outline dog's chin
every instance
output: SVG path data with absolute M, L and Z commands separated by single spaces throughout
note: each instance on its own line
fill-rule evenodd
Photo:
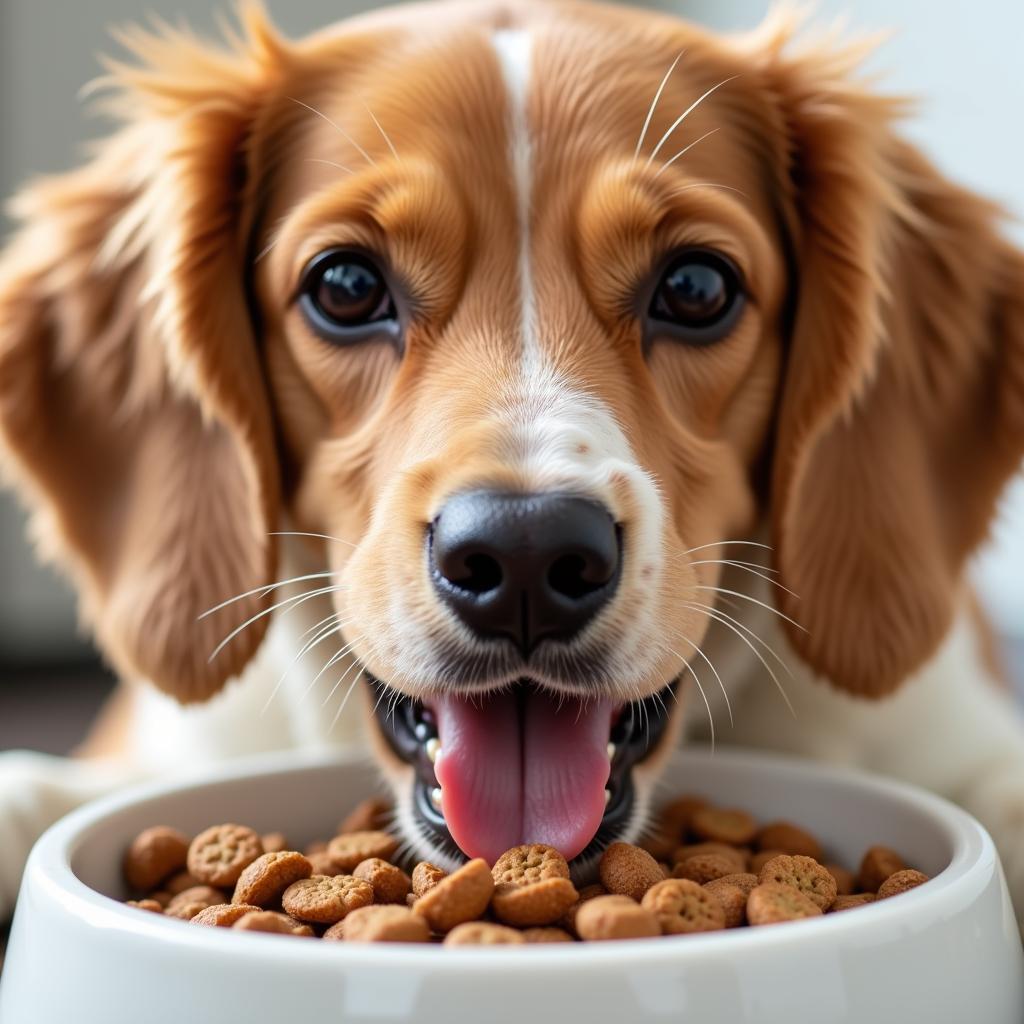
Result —
M 408 767 L 396 796 L 398 824 L 414 854 L 451 866 L 472 855 L 492 861 L 504 850 L 519 843 L 544 842 L 559 849 L 569 860 L 574 880 L 587 881 L 601 852 L 613 841 L 635 839 L 647 814 L 647 788 L 634 777 L 665 743 L 676 702 L 677 678 L 644 700 L 620 704 L 593 698 L 583 700 L 545 692 L 525 678 L 495 691 L 458 697 L 411 698 L 366 673 L 376 725 L 390 752 Z

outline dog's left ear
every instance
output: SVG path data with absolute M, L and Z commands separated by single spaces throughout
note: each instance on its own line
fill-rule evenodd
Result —
M 775 554 L 782 578 L 799 600 L 782 593 L 782 607 L 808 631 L 789 630 L 794 646 L 816 672 L 844 690 L 872 698 L 889 693 L 932 654 L 952 622 L 966 559 L 986 534 L 1000 491 L 1024 455 L 1024 255 L 1000 237 L 997 208 L 944 179 L 918 151 L 898 138 L 891 127 L 899 107 L 857 85 L 842 57 L 819 50 L 792 57 L 769 45 L 760 52 L 767 86 L 777 98 L 780 117 L 775 157 L 794 255 L 793 318 L 776 438 L 772 503 Z
M 249 37 L 231 52 L 214 50 L 169 29 L 128 39 L 143 66 L 114 69 L 116 111 L 126 126 L 101 144 L 89 165 L 26 189 L 11 207 L 21 226 L 0 262 L 0 447 L 33 506 L 35 527 L 46 553 L 70 570 L 79 588 L 82 611 L 110 660 L 126 677 L 148 679 L 183 702 L 205 699 L 244 667 L 262 638 L 266 617 L 244 631 L 213 661 L 208 660 L 218 641 L 269 603 L 265 586 L 273 580 L 279 485 L 272 419 L 246 292 L 246 241 L 242 215 L 252 183 L 247 172 L 264 98 L 285 55 L 253 5 L 246 7 Z M 249 596 L 201 619 L 210 607 L 249 590 Z

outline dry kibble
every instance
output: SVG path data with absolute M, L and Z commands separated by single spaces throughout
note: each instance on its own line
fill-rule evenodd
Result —
M 165 890 L 157 890 L 148 894 L 147 899 L 157 902 L 162 908 L 166 908 L 173 898 L 172 894 Z
M 749 859 L 747 869 L 754 874 L 759 874 L 764 865 L 776 857 L 783 855 L 785 851 L 774 849 L 769 849 L 752 854 Z
M 327 851 L 324 849 L 312 853 L 308 852 L 305 855 L 311 866 L 311 874 L 317 874 L 330 876 L 342 873 L 338 869 L 333 859 Z
M 880 900 L 895 896 L 914 888 L 928 881 L 928 876 L 918 871 L 911 869 L 906 869 L 892 873 L 880 886 L 877 892 L 877 899 Z
M 266 853 L 282 852 L 291 848 L 283 832 L 271 832 L 261 836 L 261 845 Z
M 569 908 L 558 923 L 559 926 L 564 928 L 572 934 L 576 934 L 575 921 L 576 914 L 583 904 L 599 896 L 608 895 L 607 890 L 599 882 L 583 887 L 579 892 L 577 902 Z
M 609 893 L 627 896 L 638 902 L 649 888 L 664 877 L 661 867 L 651 854 L 637 846 L 620 842 L 616 842 L 609 845 L 602 856 L 599 866 L 599 874 L 603 885 Z
M 352 910 L 373 903 L 373 890 L 369 883 L 349 875 L 338 875 L 332 876 L 314 875 L 293 883 L 283 892 L 282 905 L 285 912 L 298 920 L 311 923 L 333 924 L 341 920 Z
M 774 924 L 810 917 L 821 916 L 822 908 L 802 892 L 786 884 L 775 882 L 768 882 L 759 885 L 752 890 L 748 898 L 746 910 L 748 922 L 755 926 Z
M 324 840 L 316 840 L 307 844 L 302 852 L 308 857 L 318 854 L 326 853 L 327 849 L 327 842 Z
M 186 870 L 177 872 L 164 882 L 161 888 L 172 896 L 174 896 L 188 889 L 202 885 L 203 883 L 189 872 Z
M 124 878 L 130 888 L 139 892 L 155 889 L 157 885 L 184 867 L 189 847 L 189 838 L 179 831 L 167 826 L 157 826 L 142 831 L 131 843 L 125 855 L 123 866 Z
M 660 810 L 651 834 L 637 844 L 658 860 L 668 859 L 675 848 L 685 838 L 693 813 L 707 806 L 707 801 L 697 796 L 684 795 L 664 805 Z
M 829 910 L 829 913 L 834 913 L 867 905 L 876 901 L 876 894 L 868 893 L 858 893 L 847 895 L 839 895 Z
M 884 846 L 872 846 L 866 852 L 861 862 L 858 879 L 860 890 L 868 892 L 876 892 L 887 878 L 898 871 L 905 870 L 907 866 L 898 853 Z
M 262 908 L 243 904 L 220 904 L 205 908 L 190 919 L 191 923 L 200 925 L 229 928 L 248 913 L 259 912 Z
M 211 904 L 200 902 L 190 902 L 174 907 L 168 906 L 164 912 L 165 916 L 187 921 L 191 920 L 203 911 L 209 908 Z
M 545 943 L 574 942 L 573 936 L 562 928 L 551 926 L 539 926 L 524 929 L 520 932 L 523 938 L 527 943 L 541 944 Z
M 836 882 L 838 896 L 851 895 L 856 891 L 856 879 L 853 873 L 840 865 L 833 863 L 826 863 L 822 866 L 832 875 Z
M 337 833 L 342 834 L 360 832 L 386 830 L 391 823 L 393 816 L 393 807 L 387 800 L 380 798 L 368 798 L 357 805 L 346 817 L 338 827 Z
M 337 836 L 328 843 L 327 852 L 340 873 L 350 873 L 362 861 L 373 858 L 388 860 L 394 855 L 398 847 L 398 840 L 388 833 L 381 831 L 356 831 Z
M 312 876 L 312 865 L 306 857 L 295 851 L 264 853 L 244 869 L 235 887 L 232 902 L 248 904 L 265 907 L 277 901 L 285 890 L 294 882 Z
M 234 824 L 226 824 L 212 827 L 201 833 L 193 840 L 188 849 L 187 862 L 189 872 L 202 882 L 213 886 L 228 887 L 234 886 L 244 869 L 263 853 L 259 835 L 250 828 Z
M 443 945 L 491 945 L 524 944 L 526 941 L 522 933 L 510 927 L 483 921 L 473 921 L 457 925 L 445 937 Z
M 131 906 L 139 909 L 163 915 L 164 907 L 158 901 L 146 898 L 138 901 L 130 900 L 126 902 L 126 906 Z
M 684 934 L 724 929 L 726 923 L 724 910 L 718 899 L 695 882 L 684 879 L 666 879 L 656 884 L 646 893 L 640 905 L 654 914 L 664 935 Z
M 201 904 L 203 908 L 218 905 L 227 902 L 226 894 L 221 890 L 205 885 L 198 885 L 188 889 L 184 890 L 171 898 L 166 909 L 170 913 L 190 904 Z
M 337 929 L 343 940 L 357 942 L 429 942 L 430 930 L 426 921 L 403 906 L 391 905 L 371 905 L 354 910 L 328 932 Z
M 662 933 L 659 919 L 651 909 L 642 906 L 628 896 L 613 894 L 593 898 L 580 907 L 575 918 L 576 932 L 582 940 L 591 941 L 656 937 Z
M 727 875 L 714 879 L 704 884 L 705 890 L 715 896 L 722 905 L 725 915 L 725 927 L 730 928 L 738 927 L 746 923 L 746 905 L 749 894 L 758 884 L 758 877 L 751 873 L 740 873 Z
M 825 868 L 812 858 L 798 855 L 794 856 L 783 854 L 773 859 L 763 866 L 759 874 L 759 884 L 779 883 L 791 886 L 804 894 L 824 912 L 828 910 L 837 896 L 837 882 Z
M 676 864 L 672 872 L 672 877 L 692 880 L 701 885 L 721 877 L 737 873 L 735 860 L 721 854 L 711 853 L 694 855 Z
M 310 937 L 315 934 L 310 926 L 297 921 L 284 914 L 271 911 L 253 911 L 243 915 L 230 926 L 237 930 L 306 937 Z
M 447 872 L 428 862 L 420 862 L 415 866 L 411 877 L 413 894 L 417 897 L 421 896 L 435 886 L 447 876 Z
M 755 844 L 758 850 L 766 850 L 775 849 L 790 855 L 802 855 L 821 861 L 823 856 L 822 846 L 813 835 L 789 822 L 779 821 L 763 826 L 758 832 L 755 838 Z
M 736 873 L 748 871 L 748 857 L 746 851 L 718 842 L 704 842 L 702 843 L 690 844 L 677 847 L 673 852 L 672 861 L 673 865 L 683 862 L 693 857 L 708 854 L 715 854 L 729 859 L 734 866 L 732 870 Z
M 419 896 L 412 908 L 413 912 L 423 916 L 434 932 L 444 933 L 450 931 L 457 925 L 476 919 L 485 912 L 494 890 L 494 881 L 490 869 L 484 860 L 477 858 L 468 862 Z
M 690 829 L 699 840 L 724 843 L 733 846 L 745 846 L 751 842 L 757 833 L 757 823 L 750 814 L 743 810 L 706 807 L 695 811 L 690 820 Z
M 355 869 L 353 875 L 370 883 L 374 893 L 374 903 L 379 904 L 404 904 L 411 889 L 410 877 L 398 867 L 380 858 L 370 858 L 359 863 Z
M 530 844 L 513 848 L 499 858 L 491 871 L 495 884 L 491 903 L 495 914 L 502 922 L 520 927 L 546 925 L 556 922 L 578 900 L 578 893 L 569 878 L 569 869 L 565 858 L 554 848 L 541 844 Z

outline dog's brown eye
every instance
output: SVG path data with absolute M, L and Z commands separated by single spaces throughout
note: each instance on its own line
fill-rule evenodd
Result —
M 704 344 L 720 339 L 734 326 L 742 304 L 743 295 L 739 272 L 727 258 L 715 252 L 693 249 L 676 255 L 664 270 L 653 295 L 648 313 L 649 319 L 648 333 L 654 335 L 662 333 L 696 344 Z
M 372 260 L 362 254 L 344 250 L 328 250 L 314 258 L 304 272 L 299 298 L 300 306 L 312 328 L 331 342 L 350 343 L 370 337 L 382 330 L 392 334 L 397 323 L 395 305 L 383 273 Z

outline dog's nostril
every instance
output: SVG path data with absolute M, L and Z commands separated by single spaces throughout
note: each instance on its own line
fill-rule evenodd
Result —
M 504 577 L 499 562 L 492 556 L 482 553 L 476 553 L 465 557 L 462 561 L 468 574 L 456 577 L 450 577 L 450 582 L 461 589 L 477 594 L 484 594 L 499 587 Z
M 575 600 L 583 597 L 607 585 L 609 574 L 602 574 L 583 557 L 576 554 L 568 554 L 557 559 L 549 568 L 547 577 L 550 588 L 557 593 Z M 599 575 L 601 579 L 593 579 Z

